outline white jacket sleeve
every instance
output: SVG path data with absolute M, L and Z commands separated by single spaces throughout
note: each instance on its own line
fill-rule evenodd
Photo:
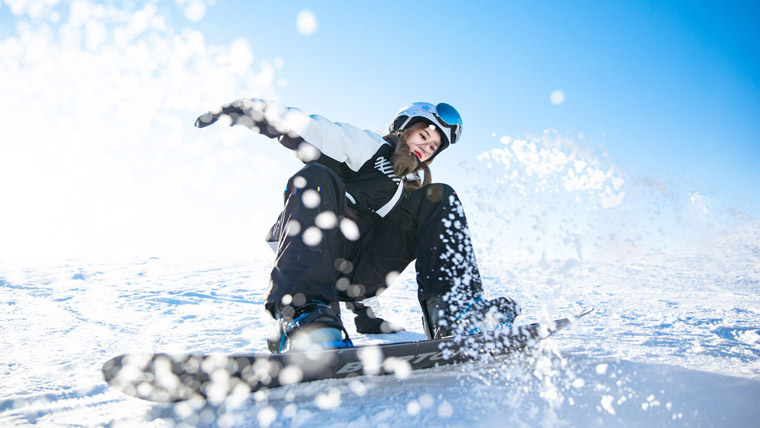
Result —
M 309 116 L 295 108 L 287 108 L 278 102 L 267 100 L 264 117 L 268 124 L 273 125 L 277 130 L 291 135 L 296 134 L 315 147 L 323 154 L 339 162 L 345 162 L 350 169 L 358 171 L 366 161 L 370 159 L 385 142 L 381 135 L 371 131 L 365 131 L 348 124 L 333 122 L 323 117 L 316 115 Z

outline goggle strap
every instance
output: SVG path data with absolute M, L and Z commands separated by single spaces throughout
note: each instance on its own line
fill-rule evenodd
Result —
M 399 132 L 404 130 L 405 128 L 411 120 L 413 116 L 409 114 L 407 118 L 403 123 L 398 129 Z
M 449 128 L 450 130 L 450 135 L 448 136 L 449 144 L 452 144 L 456 142 L 456 131 L 459 125 L 457 124 L 452 125 L 447 122 L 441 118 L 439 114 L 437 112 L 433 114 L 435 115 L 434 116 L 441 125 L 445 128 Z
M 456 137 L 456 130 L 459 125 L 457 123 L 452 125 L 445 121 L 440 116 L 437 112 L 432 112 L 433 116 L 437 121 L 441 125 L 445 128 L 451 128 L 451 134 L 448 138 L 450 144 L 453 144 L 454 140 Z M 408 115 L 406 120 L 399 126 L 398 130 L 399 132 L 403 131 L 412 119 L 412 118 L 417 116 Z

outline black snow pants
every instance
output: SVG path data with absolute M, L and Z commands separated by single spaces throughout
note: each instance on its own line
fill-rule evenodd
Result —
M 430 184 L 413 192 L 400 202 L 384 217 L 366 215 L 356 218 L 348 208 L 345 184 L 335 172 L 321 164 L 309 163 L 290 179 L 284 196 L 285 206 L 279 221 L 279 242 L 275 261 L 266 295 L 266 308 L 276 319 L 284 307 L 296 308 L 315 300 L 337 307 L 339 301 L 358 301 L 378 295 L 388 287 L 395 277 L 416 259 L 418 298 L 421 302 L 431 296 L 450 294 L 463 301 L 482 296 L 482 284 L 461 203 L 453 189 L 446 184 Z

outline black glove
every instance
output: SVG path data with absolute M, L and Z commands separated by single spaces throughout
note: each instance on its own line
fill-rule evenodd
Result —
M 223 106 L 219 111 L 210 111 L 198 117 L 195 122 L 195 126 L 199 128 L 204 128 L 214 123 L 223 115 L 230 117 L 231 121 L 230 126 L 239 125 L 245 126 L 250 129 L 267 137 L 276 139 L 286 134 L 280 132 L 274 127 L 269 125 L 264 117 L 265 103 L 259 100 L 239 99 Z
M 357 302 L 353 302 L 351 310 L 356 314 L 355 321 L 357 332 L 364 334 L 386 334 L 397 333 L 406 330 L 401 326 L 384 320 L 375 315 L 371 307 L 369 307 Z

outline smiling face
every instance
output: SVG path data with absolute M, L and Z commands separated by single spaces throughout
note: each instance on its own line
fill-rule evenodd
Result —
M 439 132 L 435 126 L 420 123 L 421 126 L 412 126 L 405 136 L 405 141 L 409 148 L 411 153 L 417 157 L 422 162 L 429 160 L 435 153 L 441 144 L 441 137 Z

